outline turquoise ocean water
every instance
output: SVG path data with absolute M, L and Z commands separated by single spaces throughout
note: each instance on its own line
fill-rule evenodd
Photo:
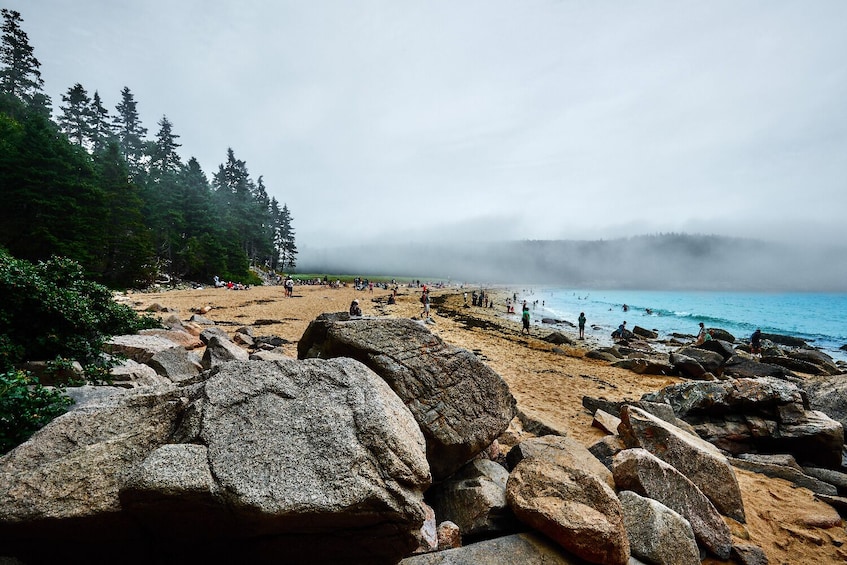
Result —
M 534 287 L 516 291 L 520 300 L 526 299 L 531 304 L 538 300 L 533 312 L 533 319 L 539 320 L 543 317 L 562 319 L 575 324 L 580 312 L 585 312 L 587 319 L 586 337 L 595 337 L 605 341 L 611 331 L 626 319 L 629 329 L 636 325 L 659 332 L 661 339 L 672 333 L 697 334 L 699 321 L 709 327 L 717 327 L 727 330 L 739 339 L 747 339 L 757 327 L 764 332 L 788 335 L 802 338 L 836 358 L 847 361 L 847 352 L 838 349 L 847 343 L 847 294 L 817 293 L 682 292 L 674 291 L 591 290 L 550 287 Z M 624 303 L 630 308 L 626 313 L 622 308 Z

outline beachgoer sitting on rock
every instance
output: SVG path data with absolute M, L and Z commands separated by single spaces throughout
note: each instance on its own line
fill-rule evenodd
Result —
M 757 329 L 751 336 L 751 352 L 753 355 L 757 355 L 761 356 L 761 330 Z
M 698 335 L 694 343 L 694 346 L 698 346 L 703 344 L 705 342 L 707 333 L 703 322 L 699 322 L 699 327 L 700 327 Z
M 626 330 L 626 321 L 622 321 L 624 322 L 619 326 L 617 330 L 613 331 L 611 335 L 614 340 L 620 340 L 624 339 L 625 334 Z
M 349 313 L 352 316 L 362 316 L 362 311 L 359 305 L 359 301 L 355 298 L 351 303 Z

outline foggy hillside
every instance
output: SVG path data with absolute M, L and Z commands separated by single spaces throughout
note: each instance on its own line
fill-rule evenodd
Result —
M 457 282 L 552 284 L 591 288 L 741 290 L 847 291 L 847 247 L 806 247 L 727 237 L 674 234 L 596 241 L 514 241 L 504 242 L 365 245 L 302 250 L 297 271 L 302 272 L 442 278 Z

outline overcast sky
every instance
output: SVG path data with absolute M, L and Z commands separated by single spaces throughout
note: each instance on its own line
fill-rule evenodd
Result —
M 426 1 L 2 0 L 0 6 L 20 11 L 56 111 L 63 93 L 79 81 L 91 95 L 97 90 L 112 113 L 124 86 L 133 91 L 143 123 L 152 138 L 163 114 L 173 123 L 185 162 L 194 155 L 210 178 L 231 148 L 256 180 L 261 174 L 270 194 L 291 208 L 300 251 L 379 237 L 398 243 L 458 236 L 468 240 L 564 238 L 589 239 L 667 232 L 847 241 L 847 7 L 846 1 L 563 1 L 541 0 Z

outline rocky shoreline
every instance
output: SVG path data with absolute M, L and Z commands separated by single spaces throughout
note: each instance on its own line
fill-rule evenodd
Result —
M 656 351 L 647 335 L 610 346 L 582 347 L 565 331 L 535 326 L 527 337 L 517 323 L 482 309 L 466 308 L 455 290 L 433 291 L 434 318 L 422 321 L 416 289 L 403 290 L 392 305 L 384 292 L 366 298 L 350 289 L 298 289 L 300 299 L 281 299 L 271 288 L 246 292 L 180 291 L 129 299 L 141 310 L 157 306 L 172 326 L 170 333 L 113 339 L 113 350 L 133 359 L 106 398 L 102 388 L 22 446 L 0 459 L 0 545 L 25 562 L 48 562 L 56 556 L 34 542 L 46 533 L 98 560 L 128 559 L 127 544 L 139 550 L 139 561 L 229 556 L 259 562 L 343 562 L 470 563 L 517 561 L 556 563 L 627 563 L 632 555 L 647 562 L 704 563 L 823 563 L 847 560 L 847 529 L 836 511 L 845 501 L 843 373 L 815 355 L 790 356 L 786 345 L 768 352 L 761 362 L 728 338 L 714 347 Z M 345 308 L 353 296 L 362 299 L 365 318 L 317 315 Z M 771 358 L 805 361 L 792 369 Z

